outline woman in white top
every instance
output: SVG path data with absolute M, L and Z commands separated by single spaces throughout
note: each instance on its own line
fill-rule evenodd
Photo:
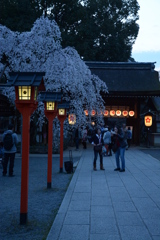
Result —
M 107 155 L 110 156 L 112 155 L 111 148 L 111 133 L 108 128 L 103 129 L 105 130 L 103 137 L 104 144 L 107 150 Z

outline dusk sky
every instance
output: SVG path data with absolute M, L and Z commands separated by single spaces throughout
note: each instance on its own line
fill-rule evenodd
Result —
M 138 0 L 140 7 L 139 15 L 139 19 L 138 23 L 140 27 L 138 36 L 133 46 L 132 57 L 138 62 L 156 62 L 155 67 L 155 69 L 160 71 L 160 0 Z

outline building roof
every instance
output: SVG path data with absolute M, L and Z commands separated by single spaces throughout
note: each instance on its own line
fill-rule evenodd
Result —
M 97 75 L 100 79 L 106 82 L 107 88 L 108 86 L 109 96 L 113 95 L 144 96 L 160 96 L 160 85 L 158 72 L 154 70 L 155 65 L 153 64 L 155 63 L 148 63 L 126 62 L 86 62 L 86 63 L 93 74 Z
M 43 80 L 43 76 L 45 75 L 45 72 L 11 72 L 9 73 L 10 77 L 6 86 L 8 85 L 11 86 L 39 86 L 42 80 Z
M 49 101 L 47 102 L 52 101 L 50 102 L 54 101 L 61 102 L 62 94 L 61 92 L 40 92 L 40 99 L 38 100 L 43 101 L 47 101 L 45 102 Z
M 58 105 L 58 109 L 69 109 L 69 102 L 63 102 L 59 104 Z

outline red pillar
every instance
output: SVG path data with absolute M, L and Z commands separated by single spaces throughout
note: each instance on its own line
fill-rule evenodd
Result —
M 66 115 L 62 116 L 63 115 L 58 115 L 58 118 L 60 122 L 60 173 L 64 172 L 63 171 L 63 125 L 65 118 L 66 120 Z
M 56 116 L 56 113 L 47 111 L 45 111 L 45 114 L 48 120 L 48 161 L 47 176 L 47 188 L 51 188 L 52 176 L 52 150 L 53 134 L 53 121 Z
M 20 213 L 20 224 L 24 224 L 27 222 L 28 202 L 28 188 L 29 170 L 29 139 L 30 133 L 29 135 L 30 125 L 30 116 L 26 111 L 23 115 L 23 119 L 22 136 L 22 157 L 21 176 L 21 194 Z
M 48 162 L 47 177 L 47 188 L 51 188 L 52 172 L 52 149 L 53 133 L 53 119 L 51 119 L 53 118 L 49 119 L 48 124 Z
M 61 124 L 60 131 L 60 171 L 62 174 L 63 170 L 63 120 L 61 120 L 60 123 Z
M 29 169 L 29 152 L 30 132 L 30 117 L 31 115 L 37 107 L 37 105 L 35 102 L 27 103 L 20 103 L 17 101 L 15 101 L 16 105 L 16 107 L 21 113 L 23 118 L 22 135 L 22 158 L 21 177 L 21 192 L 20 211 L 20 224 L 26 224 L 28 215 L 28 189 Z

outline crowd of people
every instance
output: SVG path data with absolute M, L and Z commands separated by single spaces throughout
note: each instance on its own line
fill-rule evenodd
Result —
M 100 170 L 105 170 L 103 166 L 103 156 L 112 156 L 113 151 L 115 154 L 116 166 L 115 171 L 125 172 L 125 150 L 129 148 L 131 143 L 132 136 L 132 132 L 129 126 L 127 130 L 125 123 L 121 126 L 116 125 L 112 130 L 109 126 L 95 128 L 93 127 L 81 129 L 79 126 L 75 129 L 74 134 L 74 139 L 77 151 L 79 148 L 79 144 L 82 143 L 84 149 L 87 149 L 87 142 L 90 142 L 93 146 L 94 155 L 93 164 L 93 170 L 95 171 L 97 170 L 96 163 L 99 155 L 100 161 Z M 3 153 L 4 157 L 3 166 L 3 176 L 6 176 L 8 163 L 9 161 L 9 176 L 14 176 L 13 172 L 15 155 L 17 149 L 16 148 L 18 141 L 17 135 L 13 131 L 13 126 L 14 125 L 10 124 L 7 131 L 3 135 Z
M 103 157 L 106 156 L 112 156 L 112 153 L 115 153 L 116 166 L 115 171 L 125 172 L 125 151 L 126 149 L 127 151 L 131 144 L 132 134 L 131 128 L 130 127 L 126 128 L 126 124 L 122 124 L 121 126 L 116 124 L 112 130 L 109 126 L 94 128 L 87 128 L 82 131 L 82 134 L 79 126 L 75 131 L 75 136 L 76 150 L 78 150 L 80 141 L 81 140 L 84 149 L 88 148 L 87 147 L 87 141 L 91 143 L 93 146 L 94 155 L 93 166 L 93 170 L 96 171 L 97 169 L 96 164 L 98 156 L 99 156 L 100 160 L 100 170 L 105 170 L 103 166 Z

